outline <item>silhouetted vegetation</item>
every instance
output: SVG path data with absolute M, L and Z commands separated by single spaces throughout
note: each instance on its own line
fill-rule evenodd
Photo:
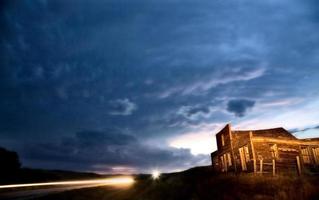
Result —
M 0 147 L 0 184 L 8 184 L 25 183 L 40 182 L 53 181 L 81 179 L 96 178 L 100 178 L 103 176 L 93 173 L 88 173 L 68 171 L 58 170 L 45 170 L 39 169 L 21 168 L 21 162 L 19 161 L 19 157 L 17 153 L 13 151 L 6 150 L 5 148 Z
M 19 160 L 18 154 L 15 152 L 7 150 L 4 148 L 0 147 L 0 182 L 6 182 L 10 180 L 10 178 L 19 172 L 21 165 L 20 161 Z
M 127 189 L 104 187 L 82 189 L 64 192 L 59 194 L 55 194 L 40 198 L 41 200 L 68 199 L 74 200 L 95 199 L 104 200 L 108 199 L 117 200 L 198 200 L 223 199 L 233 200 L 256 199 L 266 200 L 271 199 L 294 200 L 319 199 L 319 192 L 318 188 L 319 181 L 319 177 L 315 176 L 307 176 L 303 177 L 291 176 L 254 176 L 250 174 L 234 175 L 215 174 L 210 167 L 198 167 L 180 173 L 166 174 L 162 175 L 159 180 L 152 180 L 150 176 L 144 175 L 136 177 L 136 182 L 131 188 Z

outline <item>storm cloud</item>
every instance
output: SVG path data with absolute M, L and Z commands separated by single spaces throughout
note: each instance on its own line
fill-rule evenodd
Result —
M 230 100 L 227 104 L 227 111 L 234 113 L 235 115 L 239 117 L 243 117 L 249 109 L 250 109 L 255 105 L 255 101 L 243 99 L 239 99 L 237 100 Z
M 219 1 L 161 0 L 137 0 L 133 1 L 117 0 L 100 1 L 68 0 L 34 0 L 30 1 L 4 0 L 0 4 L 0 145 L 18 152 L 26 166 L 94 171 L 100 171 L 121 165 L 143 171 L 152 165 L 162 166 L 166 171 L 203 164 L 210 164 L 209 159 L 203 162 L 201 157 L 193 156 L 188 148 L 173 148 L 170 144 L 172 138 L 216 132 L 215 128 L 229 122 L 242 128 L 266 128 L 279 125 L 291 129 L 304 129 L 318 124 L 319 113 L 313 111 L 319 109 L 318 76 L 319 53 L 318 3 L 314 1 L 255 1 L 241 0 Z M 215 149 L 207 146 L 206 157 Z
M 144 144 L 132 135 L 124 134 L 114 130 L 109 130 L 105 132 L 95 131 L 84 131 L 78 132 L 72 137 L 62 139 L 58 141 L 24 145 L 22 153 L 25 163 L 38 163 L 41 167 L 54 169 L 62 167 L 71 170 L 75 168 L 82 170 L 96 171 L 103 173 L 119 173 L 118 168 L 128 168 L 137 172 L 149 171 L 155 168 L 160 168 L 164 170 L 186 168 L 190 167 L 195 163 L 199 165 L 204 164 L 208 161 L 207 155 L 199 155 L 195 156 L 191 154 L 189 149 L 179 149 L 171 147 L 165 148 L 154 147 Z M 54 163 L 51 161 L 57 161 Z
M 125 99 L 119 99 L 110 102 L 110 112 L 108 112 L 112 115 L 122 115 L 127 116 L 125 115 L 130 115 L 137 109 L 137 105 L 130 101 L 131 100 Z

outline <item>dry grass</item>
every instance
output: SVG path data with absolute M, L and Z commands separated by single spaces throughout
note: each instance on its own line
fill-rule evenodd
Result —
M 259 199 L 263 200 L 270 199 L 295 200 L 312 199 L 319 199 L 319 177 L 313 176 L 302 177 L 288 176 L 278 176 L 274 177 L 268 176 L 255 176 L 247 174 L 239 175 L 219 175 L 215 174 L 207 167 L 193 169 L 180 173 L 162 175 L 160 179 L 155 181 L 148 176 L 138 176 L 135 185 L 128 189 L 124 189 L 105 187 L 83 189 L 65 192 L 60 194 L 56 194 L 44 197 L 41 199 L 61 199 L 82 200 L 86 199 L 95 200 L 93 199 L 104 200 L 108 199 L 115 200 L 186 200 L 215 199 L 237 200 L 246 199 Z

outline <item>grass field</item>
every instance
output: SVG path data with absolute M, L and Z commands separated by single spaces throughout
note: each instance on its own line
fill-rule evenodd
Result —
M 301 177 L 289 176 L 254 176 L 249 174 L 237 175 L 218 175 L 211 171 L 210 167 L 200 167 L 178 173 L 166 174 L 161 175 L 160 179 L 156 180 L 152 180 L 150 176 L 146 175 L 137 176 L 135 184 L 129 188 L 119 188 L 103 187 L 82 189 L 64 192 L 62 193 L 49 195 L 41 198 L 43 200 L 55 200 L 59 199 L 82 200 L 86 199 L 93 200 L 104 200 L 108 199 L 113 200 L 180 200 L 215 199 L 269 199 L 299 200 L 306 199 L 319 199 L 319 177 L 315 176 L 305 176 Z

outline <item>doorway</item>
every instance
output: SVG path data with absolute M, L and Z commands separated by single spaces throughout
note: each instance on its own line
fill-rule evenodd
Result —
M 247 163 L 250 159 L 249 153 L 248 146 L 244 146 L 244 147 L 239 148 L 240 160 L 242 168 L 242 171 L 247 171 Z

